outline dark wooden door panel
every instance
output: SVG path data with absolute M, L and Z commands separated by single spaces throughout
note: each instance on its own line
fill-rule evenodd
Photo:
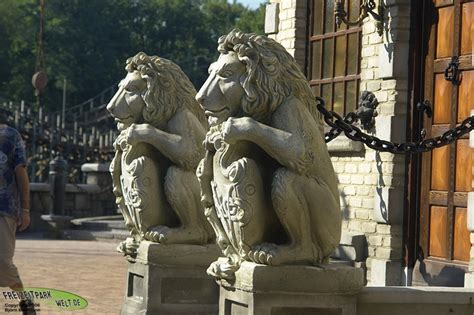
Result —
M 447 256 L 447 207 L 431 206 L 430 213 L 430 231 L 429 250 L 428 255 L 439 258 L 446 258 Z
M 471 115 L 470 113 L 473 108 L 474 110 L 474 69 L 469 71 L 461 71 L 461 82 L 463 83 L 459 86 L 458 105 L 458 122 L 462 121 L 467 117 Z
M 433 121 L 436 124 L 449 124 L 451 119 L 451 107 L 452 84 L 444 78 L 444 73 L 440 73 L 435 75 L 434 89 L 433 112 L 434 110 Z
M 466 270 L 470 256 L 470 237 L 467 227 L 467 193 L 472 190 L 472 158 L 468 138 L 464 137 L 449 145 L 424 154 L 422 160 L 420 198 L 420 244 L 422 256 L 414 275 L 429 285 L 463 286 L 463 279 L 460 275 Z M 474 66 L 473 62 L 474 2 L 463 0 L 425 0 L 425 7 L 431 9 L 425 14 L 428 40 L 428 45 L 424 59 L 424 97 L 433 103 L 433 117 L 424 119 L 423 127 L 427 130 L 427 137 L 435 137 L 454 127 L 468 116 L 474 107 Z M 454 56 L 459 57 L 460 83 L 456 84 L 445 79 L 444 71 Z M 458 275 L 449 280 L 446 274 Z
M 455 192 L 467 192 L 471 191 L 472 183 L 472 166 L 471 152 L 468 139 L 461 139 L 456 141 L 456 161 Z
M 441 8 L 438 9 L 438 17 L 437 40 L 436 59 L 452 56 L 453 49 L 454 35 L 454 14 L 455 9 L 453 5 Z
M 468 261 L 470 257 L 470 251 L 471 247 L 470 238 L 470 234 L 467 228 L 467 208 L 457 207 L 455 210 L 454 238 L 454 252 L 453 256 L 454 260 L 463 261 Z
M 474 36 L 474 3 L 472 2 L 470 3 L 466 3 L 462 4 L 462 27 L 463 31 L 461 35 L 461 55 L 473 54 Z
M 449 146 L 446 146 L 435 149 L 432 153 L 431 174 L 431 189 L 439 191 L 447 191 L 449 188 Z

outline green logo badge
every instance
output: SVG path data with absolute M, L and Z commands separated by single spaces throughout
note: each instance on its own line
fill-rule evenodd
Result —
M 48 288 L 25 288 L 21 291 L 6 291 L 2 292 L 3 298 L 7 300 L 27 300 L 34 301 L 35 307 L 41 307 L 42 309 L 45 307 L 61 311 L 71 311 L 80 310 L 86 308 L 88 304 L 87 300 L 76 294 L 70 292 Z

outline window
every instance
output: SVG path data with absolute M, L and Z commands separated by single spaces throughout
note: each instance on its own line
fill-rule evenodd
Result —
M 342 115 L 355 110 L 358 96 L 360 76 L 361 26 L 348 26 L 342 23 L 340 27 L 336 26 L 334 14 L 334 0 L 312 0 L 311 11 L 309 18 L 309 33 L 308 58 L 307 62 L 308 68 L 307 75 L 314 94 L 323 98 L 326 103 L 326 107 Z M 349 20 L 356 20 L 360 13 L 360 0 L 345 0 L 345 7 Z

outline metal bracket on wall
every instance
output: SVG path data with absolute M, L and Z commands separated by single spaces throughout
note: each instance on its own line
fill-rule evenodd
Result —
M 334 12 L 336 19 L 336 23 L 339 27 L 343 21 L 348 26 L 360 25 L 364 19 L 370 15 L 374 18 L 377 31 L 380 36 L 384 35 L 383 34 L 384 14 L 384 8 L 383 4 L 380 0 L 377 6 L 374 0 L 362 0 L 360 7 L 361 12 L 358 19 L 355 21 L 349 21 L 347 18 L 347 13 L 344 8 L 344 0 L 335 0 L 335 8 Z M 377 12 L 373 11 L 377 8 Z

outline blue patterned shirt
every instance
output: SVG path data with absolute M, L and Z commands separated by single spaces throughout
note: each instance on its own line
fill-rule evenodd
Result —
M 21 136 L 17 130 L 11 127 L 0 127 L 0 215 L 5 215 L 17 217 L 21 207 L 17 185 L 15 178 L 15 170 L 18 165 L 26 165 L 25 148 Z

